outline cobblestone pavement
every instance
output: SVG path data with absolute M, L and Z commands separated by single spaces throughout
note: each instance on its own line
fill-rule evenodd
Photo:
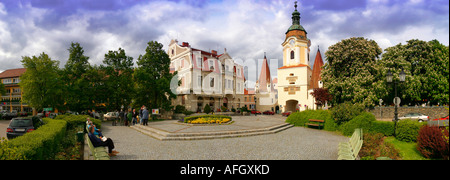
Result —
M 110 159 L 115 160 L 335 160 L 338 156 L 338 146 L 339 142 L 349 141 L 348 138 L 333 132 L 301 127 L 293 127 L 275 134 L 244 137 L 216 139 L 184 141 L 161 141 L 148 136 L 137 131 L 129 127 L 119 126 L 112 126 L 109 122 L 102 125 L 104 135 L 111 138 L 114 142 L 116 150 L 120 152 L 117 156 Z

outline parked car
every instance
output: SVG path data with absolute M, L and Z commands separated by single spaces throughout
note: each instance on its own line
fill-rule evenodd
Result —
M 11 120 L 9 125 L 7 129 L 7 137 L 8 139 L 12 139 L 16 137 L 24 135 L 26 133 L 31 132 L 36 129 L 41 125 L 43 124 L 43 123 L 42 119 L 36 116 L 31 117 L 31 116 L 27 117 L 20 117 L 14 118 Z
M 49 113 L 48 118 L 54 119 L 57 115 L 58 117 L 58 113 Z
M 103 119 L 107 121 L 110 120 L 117 120 L 118 118 L 118 113 L 116 112 L 109 112 L 105 114 L 103 118 L 105 118 Z
M 449 115 L 446 116 L 441 118 L 435 119 L 433 119 L 433 121 L 444 120 L 449 120 Z
M 267 110 L 268 111 L 264 111 L 263 114 L 268 115 L 274 115 L 275 113 L 271 111 Z
M 287 112 L 282 113 L 282 116 L 284 116 L 288 117 L 292 112 L 291 111 L 287 111 Z
M 10 119 L 14 118 L 18 116 L 18 112 L 15 110 L 13 110 L 10 112 L 7 111 L 2 114 L 2 118 L 5 119 Z
M 419 113 L 408 113 L 403 116 L 398 117 L 399 120 L 408 119 L 414 120 L 418 120 L 419 122 L 428 121 L 429 121 L 429 116 Z
M 261 112 L 256 110 L 253 110 L 252 109 L 251 114 L 261 114 Z
M 447 115 L 447 116 L 435 119 L 432 119 L 434 120 L 428 122 L 427 124 L 430 125 L 444 126 L 448 127 L 450 123 L 449 122 L 449 115 Z

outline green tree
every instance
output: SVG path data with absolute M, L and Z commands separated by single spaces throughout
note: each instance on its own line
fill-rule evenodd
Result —
M 394 77 L 398 82 L 398 75 L 401 71 L 403 69 L 406 74 L 406 78 L 405 82 L 398 85 L 398 95 L 402 100 L 402 104 L 416 103 L 426 99 L 433 104 L 449 104 L 449 47 L 442 45 L 438 40 L 433 40 L 428 42 L 420 40 L 414 39 L 409 41 L 404 45 L 400 44 L 386 49 L 383 55 L 383 59 L 379 61 L 380 66 L 384 68 L 381 71 L 384 77 L 389 69 L 395 75 Z M 391 103 L 394 96 L 392 92 L 394 91 L 393 86 L 388 85 L 385 83 L 380 83 L 380 96 L 384 98 L 386 103 Z
M 65 65 L 63 72 L 63 79 L 65 86 L 65 101 L 67 106 L 70 110 L 79 112 L 93 106 L 93 102 L 89 100 L 89 94 L 90 84 L 88 80 L 85 75 L 90 67 L 90 65 L 88 61 L 89 57 L 85 56 L 83 48 L 81 47 L 79 43 L 72 43 L 70 48 L 68 49 L 69 53 L 69 58 Z
M 0 82 L 0 95 L 2 95 L 6 93 L 6 90 L 4 84 Z
M 108 90 L 108 109 L 118 110 L 123 105 L 126 107 L 131 104 L 131 100 L 134 92 L 132 77 L 133 73 L 133 58 L 129 56 L 126 56 L 125 50 L 119 47 L 118 51 L 109 51 L 105 56 L 103 63 L 107 65 L 102 67 L 105 71 L 107 78 L 105 82 Z
M 63 93 L 61 89 L 62 85 L 59 75 L 59 61 L 52 60 L 47 54 L 43 53 L 38 57 L 34 56 L 30 57 L 26 56 L 22 57 L 22 61 L 23 67 L 28 70 L 22 74 L 20 83 L 18 84 L 23 88 L 22 97 L 22 101 L 30 106 L 34 108 L 39 112 L 45 107 L 60 108 L 64 102 L 62 97 Z
M 105 105 L 109 104 L 107 102 L 109 95 L 110 92 L 105 84 L 106 79 L 106 75 L 104 71 L 99 66 L 95 65 L 94 66 L 90 66 L 87 70 L 84 76 L 85 78 L 89 83 L 87 87 L 87 92 L 86 97 L 87 96 L 89 102 L 92 102 L 88 108 L 91 109 L 95 109 L 96 111 L 100 110 L 101 111 L 105 111 L 106 109 Z
M 376 92 L 377 92 L 376 82 L 381 78 L 378 67 L 376 62 L 381 54 L 382 50 L 374 40 L 369 40 L 362 37 L 352 38 L 343 40 L 329 47 L 328 51 L 325 53 L 328 62 L 323 66 L 322 79 L 324 83 L 324 88 L 328 89 L 329 93 L 333 96 L 332 103 L 335 104 L 342 103 L 348 101 L 355 103 L 362 103 L 364 106 L 369 107 L 374 106 L 378 100 Z
M 171 74 L 169 71 L 170 62 L 170 58 L 164 50 L 163 45 L 155 41 L 150 41 L 147 46 L 144 55 L 140 55 L 137 62 L 138 67 L 135 69 L 133 78 L 135 83 L 135 89 L 136 93 L 134 99 L 134 106 L 138 106 L 145 105 L 150 109 L 155 108 L 161 108 L 165 110 L 169 110 L 173 108 L 171 105 L 171 99 L 176 98 L 176 96 L 171 90 L 170 84 L 171 80 L 176 74 Z

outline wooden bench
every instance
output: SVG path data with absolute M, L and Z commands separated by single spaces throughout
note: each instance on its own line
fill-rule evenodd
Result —
M 107 148 L 105 147 L 94 147 L 88 135 L 89 131 L 88 127 L 88 123 L 86 121 L 86 129 L 87 133 L 85 133 L 85 143 L 88 145 L 89 149 L 89 158 L 87 159 L 94 160 L 110 160 L 110 158 L 108 154 Z
M 310 126 L 314 126 L 319 128 L 320 130 L 321 126 L 323 129 L 325 121 L 325 120 L 309 119 L 308 121 L 310 122 L 306 123 L 305 124 L 305 125 Z
M 88 133 L 86 133 L 85 136 L 85 143 L 87 143 L 89 147 L 89 158 L 87 159 L 94 160 L 110 160 L 110 158 L 108 154 L 107 147 L 102 146 L 100 147 L 94 147 L 92 143 L 89 138 Z
M 356 160 L 358 156 L 358 154 L 362 146 L 363 142 L 363 130 L 361 129 L 355 129 L 355 130 L 353 134 L 348 142 L 343 142 L 339 143 L 339 151 L 338 156 L 339 154 L 338 160 Z

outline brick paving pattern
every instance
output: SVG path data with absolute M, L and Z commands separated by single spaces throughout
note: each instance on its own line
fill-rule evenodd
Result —
M 110 158 L 113 160 L 335 160 L 338 156 L 338 146 L 339 142 L 348 141 L 347 137 L 335 133 L 322 130 L 300 127 L 293 127 L 274 134 L 270 134 L 253 136 L 199 140 L 185 140 L 161 141 L 137 131 L 133 128 L 121 126 L 113 126 L 108 122 L 102 124 L 104 135 L 113 139 L 116 148 L 114 149 L 120 152 L 118 156 Z M 267 121 L 265 125 L 272 125 L 283 121 L 278 117 L 264 116 L 250 117 L 233 117 L 236 125 L 242 125 L 246 124 L 248 128 L 252 128 L 251 121 Z M 171 123 L 170 121 L 163 121 L 161 122 L 153 122 L 160 128 L 164 126 L 164 122 Z M 181 131 L 173 125 L 165 124 L 174 131 Z M 230 125 L 220 125 L 225 129 L 231 129 Z M 194 129 L 184 127 L 185 132 L 190 132 Z M 263 127 L 261 123 L 252 127 Z M 205 130 L 205 125 L 200 128 Z M 148 126 L 152 126 L 151 122 Z

